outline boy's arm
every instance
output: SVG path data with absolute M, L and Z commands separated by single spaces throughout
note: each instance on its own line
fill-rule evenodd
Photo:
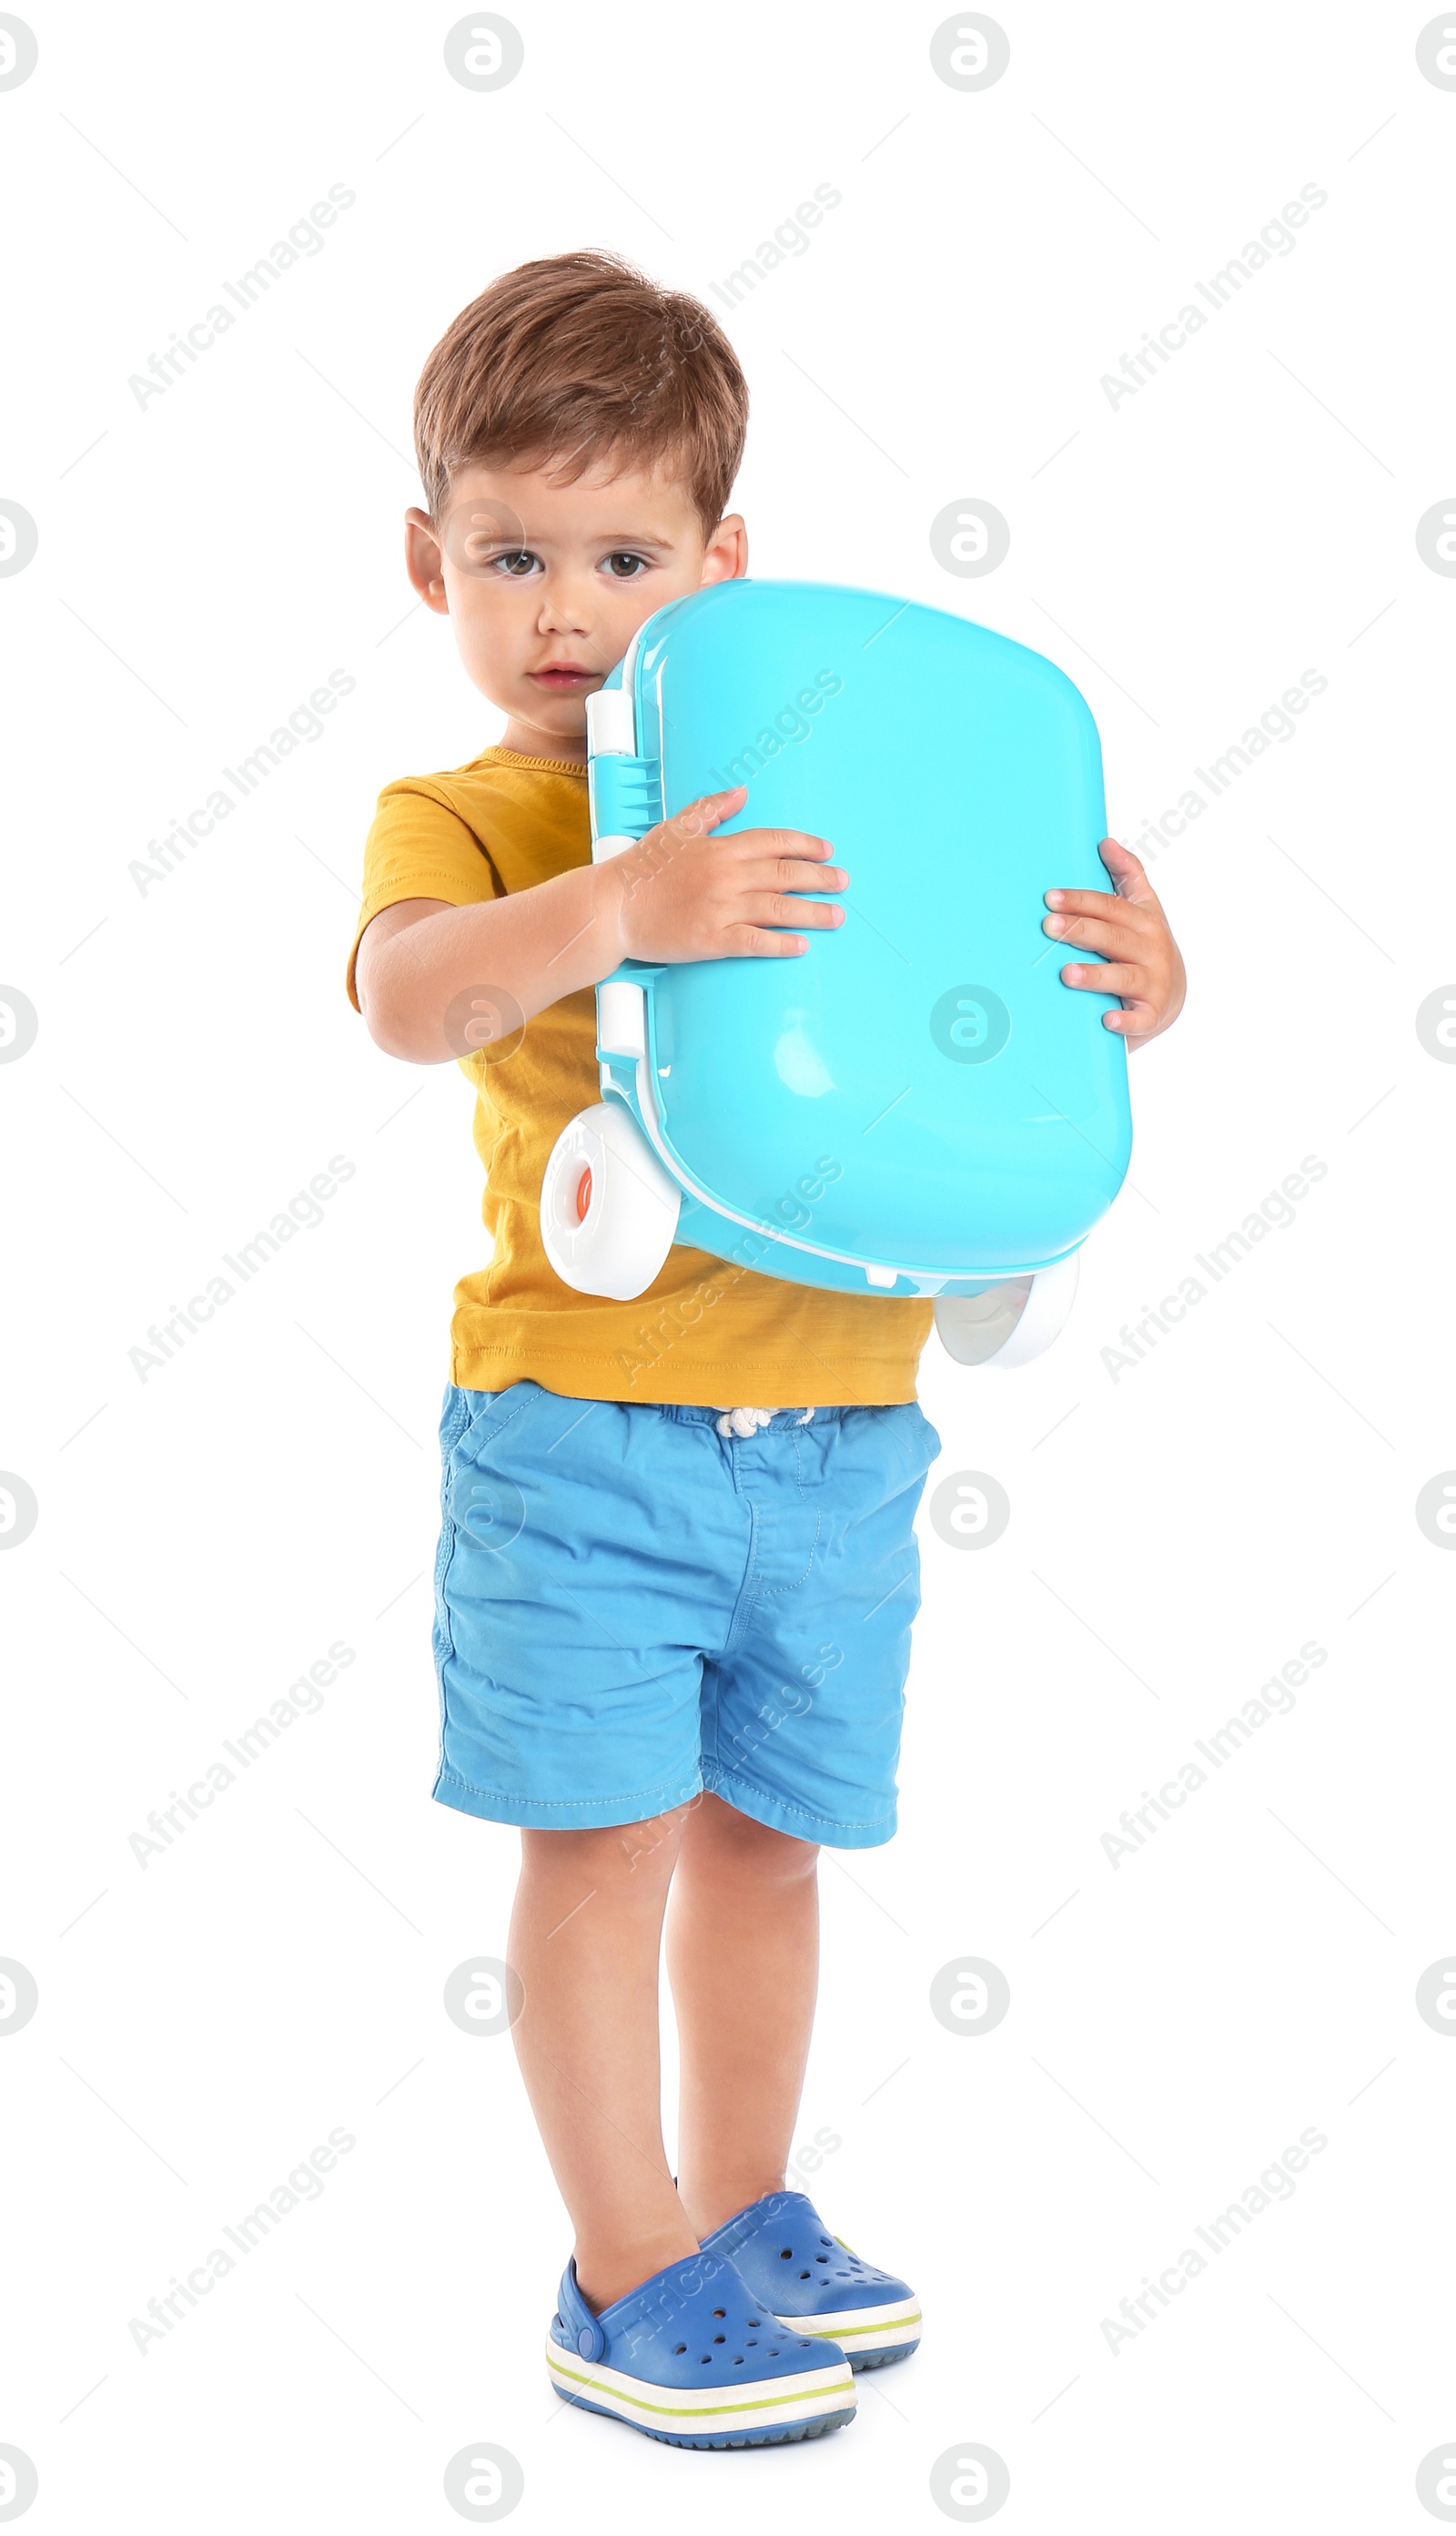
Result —
M 359 945 L 355 973 L 357 998 L 372 1038 L 387 1053 L 416 1063 L 444 1063 L 468 1051 L 470 989 L 497 1006 L 491 1036 L 505 1036 L 544 1005 L 609 973 L 615 964 L 610 945 L 610 907 L 600 902 L 595 867 L 571 872 L 508 897 L 458 907 L 429 897 L 399 901 L 380 912 L 366 927 Z M 451 1005 L 465 1014 L 466 1029 L 450 1033 Z
M 1181 1010 L 1186 990 L 1185 968 L 1165 914 L 1137 856 L 1112 839 L 1106 839 L 1099 849 L 1116 893 L 1054 889 L 1045 892 L 1045 905 L 1056 912 L 1043 919 L 1043 931 L 1068 945 L 1104 953 L 1104 960 L 1062 968 L 1060 978 L 1067 986 L 1119 995 L 1122 1009 L 1103 1012 L 1104 1025 L 1123 1038 L 1129 1052 L 1169 1028 Z
M 625 959 L 676 962 L 732 956 L 793 957 L 806 951 L 803 934 L 779 927 L 826 928 L 842 923 L 844 909 L 791 893 L 843 889 L 848 876 L 831 864 L 827 842 L 791 831 L 755 830 L 715 838 L 717 824 L 742 806 L 744 787 L 694 802 L 620 855 L 495 900 L 460 907 L 423 897 L 397 902 L 374 917 L 361 939 L 356 968 L 357 996 L 371 1035 L 385 1052 L 421 1064 L 446 1062 L 466 1051 L 459 1031 L 447 1036 L 447 1016 L 466 1010 L 473 990 L 496 1005 L 496 1024 L 509 1032 L 561 998 L 609 975 Z
M 442 1065 L 466 1051 L 446 1036 L 446 1017 L 473 988 L 504 1005 L 507 1031 L 611 973 L 623 960 L 797 959 L 807 941 L 783 925 L 821 929 L 846 922 L 843 908 L 791 892 L 844 889 L 849 877 L 830 862 L 831 846 L 793 830 L 752 826 L 734 837 L 713 837 L 713 829 L 743 805 L 743 786 L 707 795 L 612 858 L 464 909 L 435 898 L 406 898 L 376 915 L 361 940 L 354 983 L 370 1035 L 391 1057 L 408 1057 L 411 1065 Z

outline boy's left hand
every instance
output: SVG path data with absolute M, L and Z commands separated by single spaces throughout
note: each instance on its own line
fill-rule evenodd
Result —
M 1163 910 L 1138 858 L 1114 840 L 1106 839 L 1099 848 L 1116 893 L 1054 888 L 1044 893 L 1049 913 L 1043 920 L 1043 930 L 1060 942 L 1105 954 L 1103 961 L 1064 967 L 1059 976 L 1068 986 L 1118 995 L 1122 1009 L 1103 1012 L 1104 1026 L 1123 1037 L 1129 1050 L 1156 1037 L 1175 1020 L 1184 1000 L 1186 982 L 1183 963 Z

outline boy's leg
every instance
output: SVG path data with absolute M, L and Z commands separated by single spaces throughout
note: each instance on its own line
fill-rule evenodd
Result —
M 507 1957 L 524 1984 L 525 2002 L 512 2032 L 538 2127 L 574 2225 L 577 2277 L 584 2296 L 599 2311 L 666 2265 L 696 2252 L 698 2241 L 674 2190 L 662 2136 L 660 2096 L 659 1973 L 664 1909 L 688 1807 L 639 1823 L 585 1830 L 523 1830 L 521 1870 Z
M 680 2041 L 679 2196 L 699 2239 L 764 2194 L 783 2188 L 804 2076 L 817 1986 L 818 1944 L 817 1846 L 761 1824 L 710 1793 L 695 1801 L 682 1827 L 666 1934 L 666 1957 Z

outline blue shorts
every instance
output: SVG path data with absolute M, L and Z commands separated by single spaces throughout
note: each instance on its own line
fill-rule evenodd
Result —
M 579 1828 L 637 1822 L 711 1791 L 759 1822 L 811 1841 L 855 1849 L 888 1842 L 896 1830 L 896 1769 L 912 1621 L 920 1602 L 915 1513 L 939 1438 L 917 1405 L 820 1408 L 808 1425 L 791 1408 L 749 1439 L 720 1436 L 712 1408 L 584 1401 L 524 1380 L 494 1394 L 448 1388 L 440 1431 L 444 1469 L 434 1641 L 442 1712 L 437 1800 L 478 1817 L 522 1826 Z

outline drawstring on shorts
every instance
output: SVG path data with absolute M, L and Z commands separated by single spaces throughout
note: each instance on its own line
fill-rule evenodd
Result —
M 748 1406 L 721 1410 L 717 1419 L 717 1431 L 724 1437 L 734 1435 L 747 1439 L 770 1424 L 773 1418 L 781 1413 L 778 1409 Z M 811 1422 L 817 1412 L 810 1406 L 795 1423 L 801 1426 Z

